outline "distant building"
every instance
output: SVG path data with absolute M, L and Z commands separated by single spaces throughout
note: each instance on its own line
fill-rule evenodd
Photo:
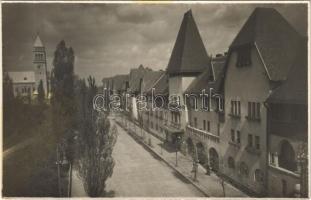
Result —
M 22 72 L 8 72 L 8 76 L 11 78 L 13 85 L 13 90 L 14 96 L 27 96 L 31 97 L 36 91 L 36 87 L 35 74 L 33 71 L 24 71 Z
M 46 97 L 48 97 L 49 93 L 49 87 L 48 89 L 49 84 L 47 68 L 46 53 L 45 48 L 39 36 L 37 36 L 34 43 L 33 50 L 33 67 L 31 71 L 16 71 L 12 72 L 12 71 L 7 72 L 13 83 L 14 95 L 17 96 L 26 96 L 33 97 L 38 94 L 37 90 L 40 83 L 42 80 L 42 82 Z
M 186 90 L 185 94 L 192 95 L 188 97 L 187 106 L 189 123 L 187 125 L 184 139 L 187 145 L 186 155 L 193 156 L 195 147 L 198 154 L 199 163 L 206 167 L 209 167 L 216 172 L 219 171 L 219 164 L 221 148 L 220 133 L 223 132 L 224 122 L 223 93 L 221 90 L 220 85 L 224 77 L 223 75 L 223 71 L 226 59 L 226 56 L 220 55 L 216 55 L 218 56 L 212 59 L 211 66 L 202 73 L 199 77 L 194 80 Z M 207 95 L 212 95 L 211 98 L 208 96 L 201 96 L 203 89 Z M 202 111 L 203 105 L 205 109 Z

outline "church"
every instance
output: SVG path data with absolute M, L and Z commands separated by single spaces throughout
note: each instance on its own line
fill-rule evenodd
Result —
M 43 87 L 46 98 L 50 97 L 49 96 L 49 75 L 47 69 L 47 64 L 46 53 L 45 48 L 38 34 L 33 44 L 33 54 L 32 71 L 10 71 L 5 75 L 8 75 L 12 81 L 13 85 L 13 90 L 14 96 L 29 97 L 34 98 L 38 93 L 38 88 L 41 81 L 43 86 Z

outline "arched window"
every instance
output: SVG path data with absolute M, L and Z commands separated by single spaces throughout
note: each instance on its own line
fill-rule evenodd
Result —
M 263 182 L 263 178 L 264 178 L 263 172 L 259 169 L 256 169 L 254 174 L 254 178 L 256 182 Z
M 295 159 L 295 153 L 293 148 L 289 142 L 285 140 L 285 141 L 282 142 L 280 148 L 279 162 L 279 166 L 285 169 L 292 171 L 296 171 L 297 169 L 297 165 Z
M 232 169 L 236 168 L 235 167 L 235 163 L 234 159 L 230 156 L 228 159 L 228 167 Z
M 246 177 L 248 177 L 249 171 L 248 166 L 244 163 L 246 162 L 241 162 L 240 167 L 240 174 Z

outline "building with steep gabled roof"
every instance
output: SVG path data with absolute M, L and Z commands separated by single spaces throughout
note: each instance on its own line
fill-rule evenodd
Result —
M 268 125 L 266 101 L 270 94 L 286 80 L 290 69 L 296 61 L 297 54 L 300 53 L 302 36 L 293 28 L 279 12 L 272 8 L 256 8 L 254 10 L 230 45 L 224 71 L 224 77 L 221 88 L 224 94 L 224 106 L 225 104 L 224 117 L 225 125 L 223 131 L 220 135 L 221 148 L 218 153 L 223 160 L 227 165 L 222 169 L 222 173 L 235 184 L 249 193 L 258 196 L 268 194 L 267 185 L 268 176 L 267 172 L 268 168 L 267 162 L 268 158 L 267 153 L 268 146 L 267 142 L 268 136 L 267 131 Z M 288 190 L 285 196 L 289 194 Z
M 292 194 L 300 194 L 300 197 L 308 197 L 308 189 L 307 156 L 308 124 L 308 66 L 308 59 L 307 40 L 305 40 L 298 52 L 295 61 L 291 67 L 286 80 L 270 94 L 266 102 L 268 110 L 267 114 L 268 122 L 267 132 L 268 136 L 268 180 L 269 196 L 274 197 L 289 197 L 294 195 Z M 296 189 L 300 187 L 300 191 Z
M 192 10 L 188 10 L 184 15 L 177 37 L 170 59 L 167 68 L 167 73 L 170 75 L 184 75 L 188 74 L 193 75 L 197 75 L 204 71 L 210 64 L 210 60 L 202 40 L 198 29 L 192 14 Z
M 254 45 L 259 53 L 265 68 L 267 75 L 271 81 L 282 81 L 286 79 L 288 71 L 294 60 L 296 55 L 292 53 L 297 51 L 299 47 L 299 40 L 301 40 L 301 36 L 285 18 L 276 10 L 272 8 L 265 8 L 257 7 L 250 16 L 237 35 L 230 46 L 230 49 L 237 49 L 244 45 L 246 49 L 250 44 Z

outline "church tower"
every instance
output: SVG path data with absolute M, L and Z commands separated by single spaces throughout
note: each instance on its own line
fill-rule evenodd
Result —
M 37 94 L 38 87 L 41 81 L 43 82 L 43 86 L 46 97 L 47 96 L 49 92 L 48 91 L 47 69 L 46 57 L 46 53 L 45 48 L 38 34 L 37 36 L 34 43 L 33 50 L 33 59 L 34 71 L 35 75 L 36 89 L 35 93 Z

